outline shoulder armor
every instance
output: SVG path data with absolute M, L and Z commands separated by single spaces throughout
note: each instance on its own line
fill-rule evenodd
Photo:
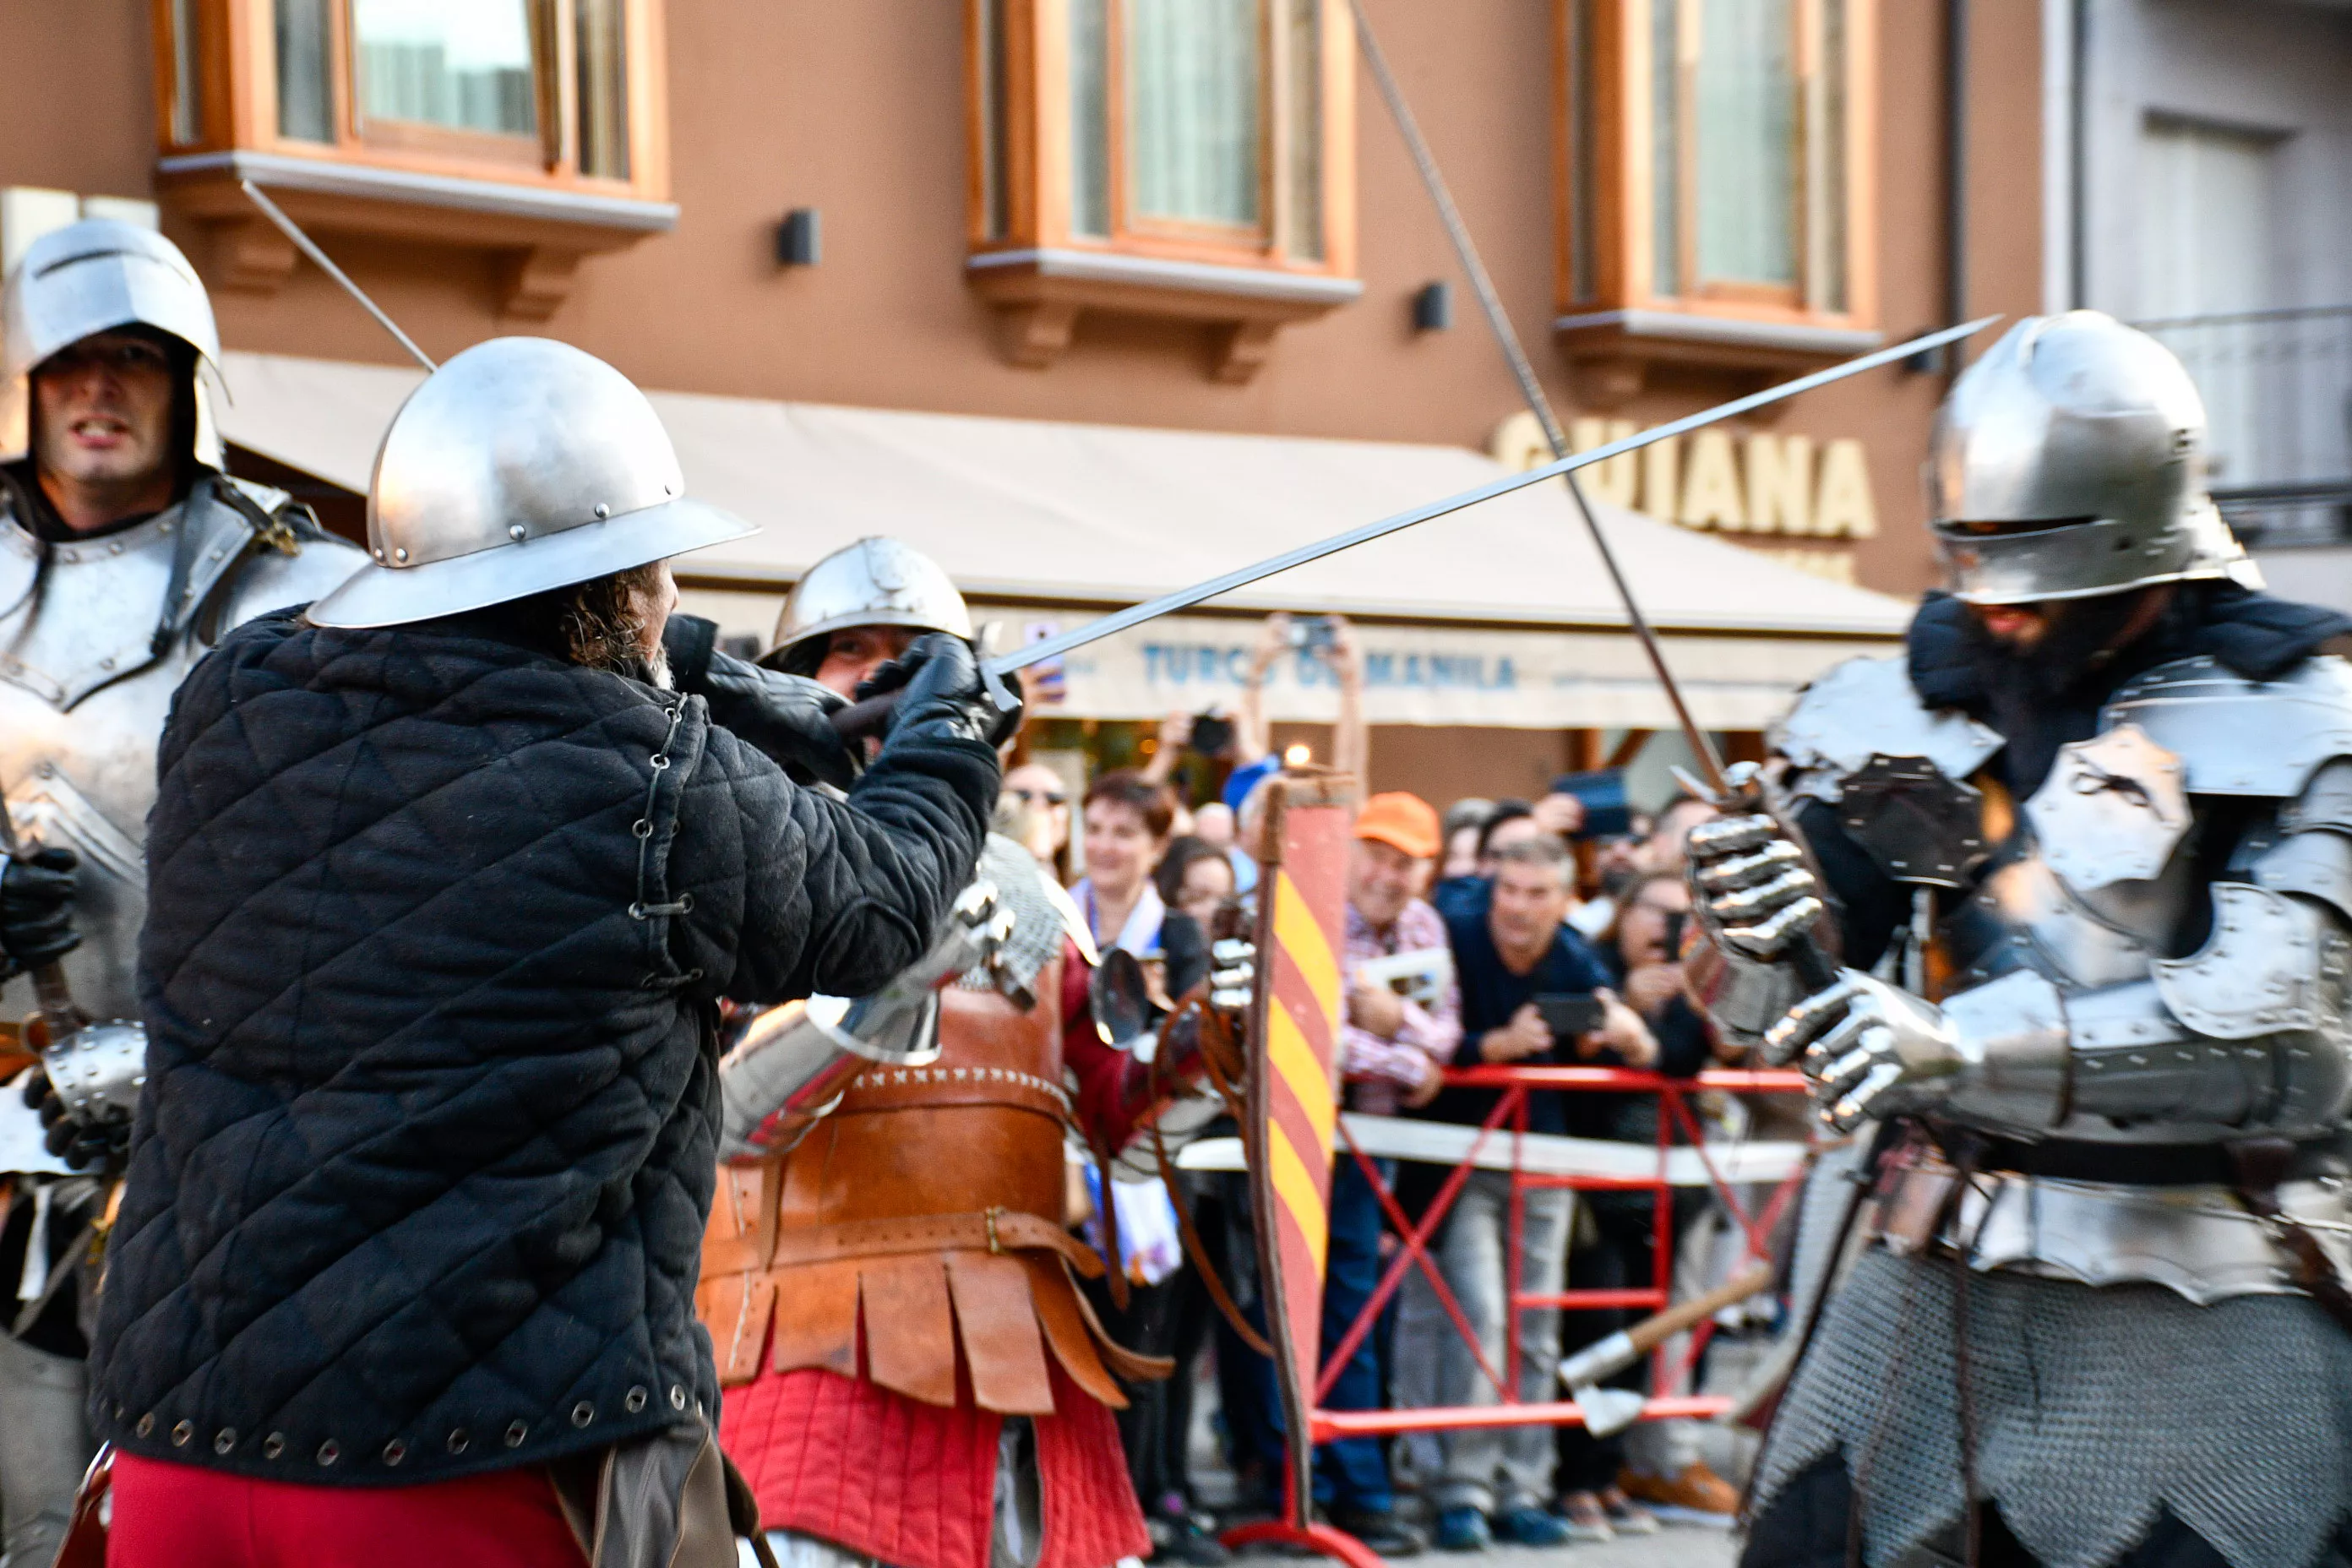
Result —
M 1800 784 L 1798 790 L 1834 803 L 1843 781 L 1867 766 L 1874 756 L 1925 758 L 1948 779 L 1963 783 L 2003 746 L 2000 734 L 1957 710 L 1927 709 L 1911 685 L 1902 655 L 1844 660 L 1810 684 L 1773 732 L 1773 748 L 1788 758 L 1801 774 L 1817 775 Z
M 2322 763 L 2352 753 L 2352 666 L 2333 656 L 2311 658 L 2274 681 L 2251 681 L 2210 657 L 2176 661 L 2145 672 L 2121 687 L 2100 715 L 2101 731 L 2135 723 L 2158 745 L 2181 758 L 2189 794 L 2287 798 L 2298 795 Z

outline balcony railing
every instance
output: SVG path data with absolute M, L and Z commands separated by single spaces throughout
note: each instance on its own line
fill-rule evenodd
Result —
M 2352 303 L 2160 319 L 2135 322 L 2179 354 L 2203 394 L 2209 415 L 2209 477 L 2216 501 L 2242 539 L 2254 549 L 2352 543 Z

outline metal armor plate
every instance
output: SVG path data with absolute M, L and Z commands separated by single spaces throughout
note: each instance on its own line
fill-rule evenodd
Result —
M 1977 788 L 1947 774 L 1926 757 L 1893 757 L 1877 753 L 1863 769 L 1843 780 L 1840 816 L 1843 826 L 1872 856 L 1885 873 L 1896 880 L 1958 889 L 1984 860 L 1988 852 L 1982 836 L 1983 795 Z
M 79 1006 L 98 1019 L 139 1017 L 135 950 L 145 910 L 144 827 L 156 794 L 156 750 L 173 693 L 207 647 L 191 632 L 171 637 L 159 655 L 154 647 L 185 518 L 194 509 L 196 549 L 183 595 L 190 607 L 210 604 L 199 620 L 224 629 L 267 609 L 309 601 L 345 578 L 364 558 L 341 541 L 309 540 L 297 556 L 268 546 L 246 555 L 255 531 L 247 517 L 200 487 L 188 502 L 121 533 L 53 549 L 37 595 L 31 575 L 39 548 L 12 516 L 0 511 L 0 563 L 22 563 L 20 574 L 0 568 L 0 599 L 14 599 L 0 616 L 0 786 L 21 841 L 72 847 L 83 859 L 74 919 L 84 942 L 62 962 Z
M 1927 710 L 1912 688 L 1902 656 L 1856 658 L 1839 664 L 1808 686 L 1771 735 L 1773 748 L 1790 760 L 1798 775 L 1794 792 L 1834 804 L 1840 799 L 1843 781 L 1867 765 L 1874 755 L 1925 758 L 1949 779 L 1966 781 L 2003 746 L 2002 737 L 1988 727 L 1956 711 Z
M 2157 878 L 2190 828 L 2191 819 L 2180 758 L 2157 744 L 2137 725 L 2126 721 L 2089 740 L 2061 746 L 2048 778 L 2024 805 L 2042 855 L 2059 876 L 2076 889 L 2094 890 L 2121 881 L 2146 881 Z
M 2215 883 L 2210 889 L 2215 910 L 2212 933 L 2203 949 L 2189 958 L 2158 962 L 2154 967 L 2158 992 L 2172 1013 L 2201 1035 L 2222 1039 L 2247 1039 L 2279 1031 L 2316 1027 L 2326 1009 L 2319 994 L 2321 921 L 2316 910 L 2274 891 L 2242 884 Z
M 2299 794 L 2318 766 L 2335 757 L 2352 755 L 2352 668 L 2334 656 L 2307 659 L 2285 675 L 2266 683 L 2246 679 L 2209 657 L 2178 661 L 2147 671 L 2120 689 L 2101 714 L 2102 730 L 2135 723 L 2158 745 L 2182 758 L 2188 793 L 2287 798 Z

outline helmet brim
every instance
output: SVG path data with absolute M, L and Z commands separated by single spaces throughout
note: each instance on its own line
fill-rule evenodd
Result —
M 404 625 L 490 607 L 754 534 L 758 527 L 715 507 L 680 498 L 598 521 L 410 567 L 372 563 L 310 606 L 308 617 L 319 626 L 357 629 Z

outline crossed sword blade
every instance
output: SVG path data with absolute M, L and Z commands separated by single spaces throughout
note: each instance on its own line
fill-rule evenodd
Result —
M 1989 315 L 1963 324 L 1942 329 L 1601 446 L 1343 531 L 1171 592 L 983 661 L 984 671 L 997 677 L 1045 661 L 1129 628 L 1339 552 L 1486 501 L 1608 460 L 1970 336 L 2000 318 Z
M 982 660 L 982 669 L 999 702 L 1009 709 L 1013 700 L 1001 678 L 1120 632 L 1305 564 L 1504 495 L 1591 467 L 1669 438 L 1723 421 L 1972 335 L 2000 318 L 1991 315 L 1927 333 L 1610 443 L 1357 527 L 1136 605 L 1055 636 Z M 431 373 L 436 363 L 252 181 L 244 180 L 241 188 L 263 213 Z M 1642 618 L 1625 584 L 1616 584 L 1637 628 Z M 1661 662 L 1657 672 L 1671 687 L 1673 679 Z

